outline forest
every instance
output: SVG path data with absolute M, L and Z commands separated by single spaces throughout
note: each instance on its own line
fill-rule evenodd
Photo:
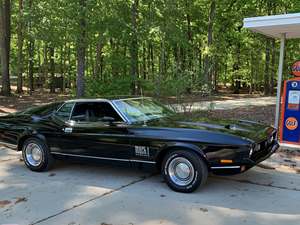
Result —
M 167 96 L 194 93 L 209 95 L 217 92 L 222 88 L 226 88 L 235 93 L 245 92 L 271 95 L 275 93 L 279 45 L 277 40 L 253 33 L 243 28 L 243 18 L 248 17 L 300 12 L 300 0 L 37 0 L 0 0 L 0 29 L 1 95 L 8 96 L 26 93 L 30 94 L 42 90 L 52 93 L 68 93 L 78 97 L 95 97 L 107 95 L 162 95 Z M 289 65 L 299 58 L 300 42 L 296 40 L 288 40 L 284 72 L 285 76 L 289 76 Z

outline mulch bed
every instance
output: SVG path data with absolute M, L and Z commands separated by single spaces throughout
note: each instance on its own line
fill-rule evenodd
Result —
M 33 95 L 26 95 L 14 96 L 8 97 L 0 96 L 0 113 L 10 113 L 28 108 L 29 107 L 37 106 L 48 103 L 65 100 L 71 98 L 67 95 L 58 94 L 40 93 L 36 93 Z
M 254 106 L 244 107 L 228 110 L 216 110 L 200 111 L 198 112 L 193 116 L 206 117 L 213 119 L 215 118 L 218 119 L 232 119 L 236 120 L 238 119 L 249 120 L 259 122 L 266 124 L 274 124 L 275 116 L 275 105 L 271 105 L 269 106 L 263 106 L 265 107 L 258 106 Z

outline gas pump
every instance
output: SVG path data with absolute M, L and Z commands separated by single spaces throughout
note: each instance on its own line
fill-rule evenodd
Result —
M 280 142 L 288 144 L 300 145 L 300 61 L 296 61 L 292 66 L 292 73 L 295 77 L 284 81 L 284 87 L 282 95 L 281 108 L 280 134 Z

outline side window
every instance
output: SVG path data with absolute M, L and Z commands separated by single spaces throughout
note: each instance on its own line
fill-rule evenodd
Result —
M 93 103 L 76 103 L 76 104 L 73 111 L 72 115 L 71 120 L 73 120 L 77 122 L 88 122 L 89 120 L 90 113 L 90 109 L 92 108 Z
M 110 117 L 114 118 L 115 123 L 116 122 L 120 122 L 124 121 L 122 119 L 112 106 L 109 103 L 105 102 L 100 102 L 102 103 L 97 103 L 94 105 L 94 109 L 93 112 L 94 116 L 100 119 L 100 120 L 104 117 Z
M 64 121 L 65 121 L 69 120 L 74 104 L 75 103 L 65 103 L 56 113 L 55 115 Z
M 77 122 L 102 122 L 105 117 L 111 117 L 113 118 L 115 122 L 121 122 L 122 120 L 120 116 L 118 114 L 109 103 L 105 102 L 88 102 L 84 103 L 77 103 L 74 108 L 71 119 Z

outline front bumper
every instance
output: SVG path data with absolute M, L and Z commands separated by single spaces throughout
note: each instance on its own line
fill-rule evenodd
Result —
M 239 173 L 244 172 L 256 165 L 268 158 L 279 148 L 279 144 L 278 141 L 272 141 L 274 142 L 267 147 L 259 151 L 253 153 L 250 157 L 244 158 L 238 162 L 233 163 L 235 164 L 227 165 L 221 165 L 213 166 L 210 168 L 213 173 L 221 175 L 226 175 L 235 174 Z
M 268 158 L 274 153 L 275 153 L 278 148 L 279 148 L 279 145 L 278 141 L 274 141 L 271 145 L 264 149 L 260 151 L 256 152 L 253 153 L 250 158 L 247 158 L 243 160 L 245 162 L 241 162 L 245 164 L 254 166 Z

